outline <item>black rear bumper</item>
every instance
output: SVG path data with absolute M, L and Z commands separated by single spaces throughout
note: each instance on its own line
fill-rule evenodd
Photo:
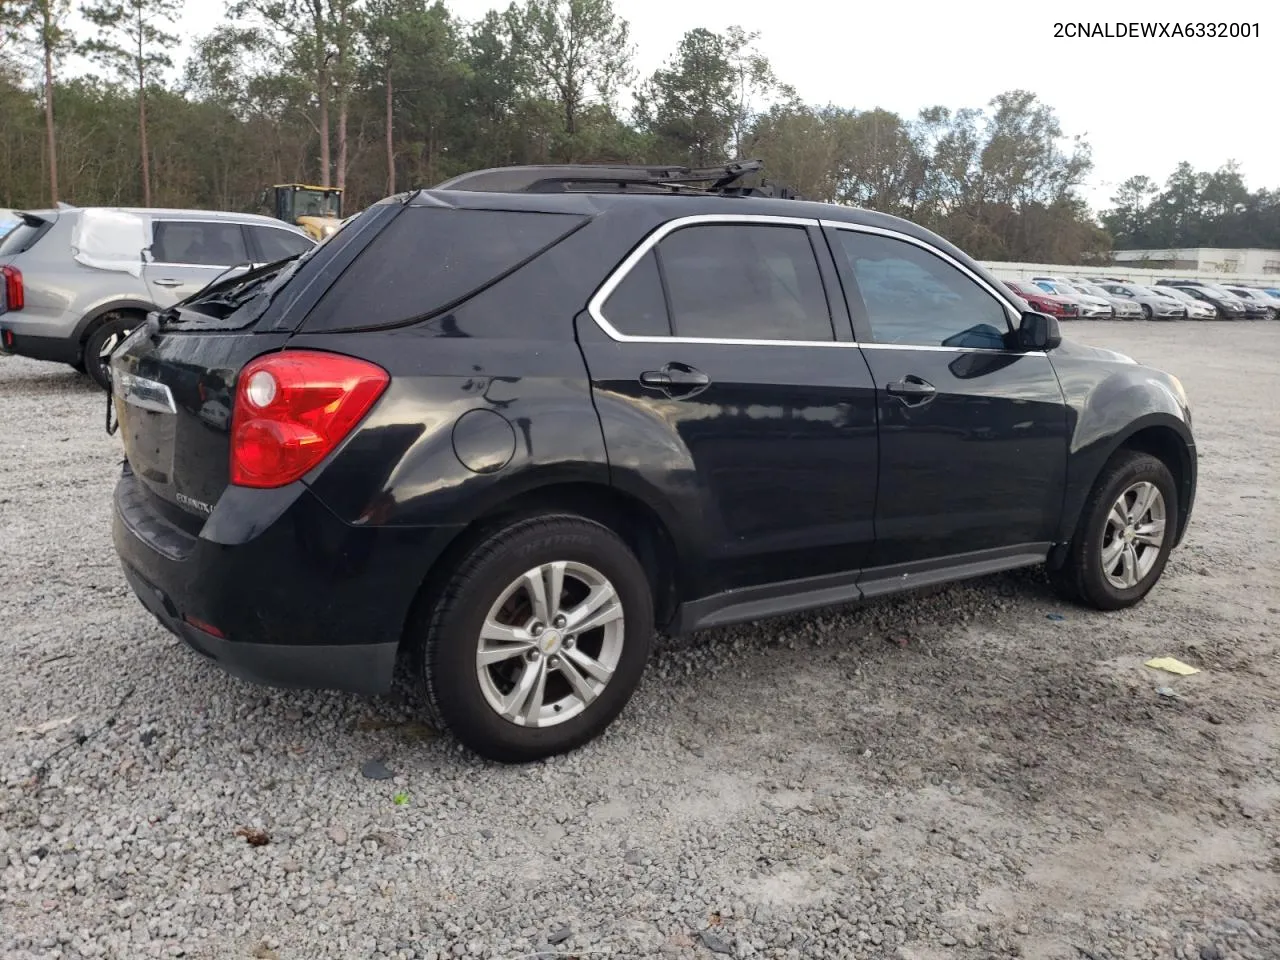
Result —
M 21 356 L 43 361 L 66 363 L 76 365 L 82 361 L 81 347 L 78 340 L 27 335 L 8 330 L 0 318 L 0 331 L 9 332 L 12 336 L 0 336 L 0 352 Z
M 171 598 L 124 561 L 124 575 L 142 604 L 168 629 L 198 653 L 216 662 L 229 674 L 250 681 L 275 687 L 296 688 L 340 689 L 355 693 L 378 694 L 389 690 L 399 644 L 394 642 L 329 645 L 299 645 L 241 642 L 215 636 L 184 621 Z
M 345 525 L 300 484 L 275 492 L 230 488 L 198 536 L 173 524 L 156 506 L 152 495 L 127 467 L 116 488 L 112 536 L 128 582 L 144 606 L 172 633 L 237 677 L 272 686 L 331 689 L 374 695 L 389 690 L 405 622 L 428 568 L 453 533 L 452 528 L 399 530 Z

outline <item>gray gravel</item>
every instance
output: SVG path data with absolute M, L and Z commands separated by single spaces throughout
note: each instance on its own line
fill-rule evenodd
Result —
M 1275 960 L 1280 954 L 1280 643 L 1277 639 L 1280 436 L 1280 324 L 1084 324 L 1068 334 L 1128 352 L 1182 376 L 1195 405 L 1202 461 L 1200 502 L 1188 541 L 1147 603 L 1118 616 L 1059 605 L 1036 572 L 993 578 L 911 599 L 703 634 L 660 645 L 642 691 L 608 736 L 571 756 L 517 769 L 481 763 L 416 720 L 411 694 L 379 699 L 267 690 L 229 679 L 162 632 L 127 592 L 109 545 L 109 501 L 121 447 L 102 433 L 103 399 L 72 371 L 11 358 L 0 360 L 0 835 L 0 955 L 7 958 L 691 957 L 1034 958 Z M 1155 674 L 1141 662 L 1167 653 L 1204 668 L 1190 679 Z

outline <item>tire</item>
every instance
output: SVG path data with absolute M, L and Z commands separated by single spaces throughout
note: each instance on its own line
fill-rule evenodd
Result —
M 1175 540 L 1178 513 L 1177 490 L 1172 474 L 1163 462 L 1148 454 L 1121 449 L 1104 468 L 1086 502 L 1062 568 L 1050 571 L 1050 580 L 1061 597 L 1108 612 L 1134 606 L 1148 594 L 1161 577 Z M 1159 494 L 1132 524 L 1132 515 L 1137 497 L 1145 494 L 1150 487 Z M 1123 495 L 1126 500 L 1126 528 L 1122 531 L 1111 515 Z M 1130 561 L 1133 565 L 1132 576 L 1126 577 Z M 1158 534 L 1155 526 L 1158 515 L 1161 523 Z
M 1149 321 L 1153 319 L 1153 311 L 1149 304 L 1142 304 L 1141 306 L 1144 320 Z
M 621 538 L 606 527 L 578 516 L 556 515 L 525 519 L 490 534 L 469 552 L 433 602 L 426 604 L 425 625 L 417 627 L 418 668 L 434 720 L 477 754 L 501 762 L 527 762 L 570 751 L 601 734 L 623 710 L 638 685 L 646 663 L 654 631 L 653 593 L 643 567 Z M 534 600 L 535 583 L 548 599 L 556 564 L 563 579 L 559 608 L 567 618 L 567 628 L 557 629 L 556 609 L 540 612 Z M 576 636 L 571 632 L 575 613 L 582 619 L 607 621 Z M 489 666 L 479 665 L 481 648 L 497 657 Z M 592 614 L 586 602 L 609 596 L 613 596 Z M 518 692 L 527 680 L 531 696 L 520 698 Z M 612 666 L 612 674 L 603 680 L 598 668 Z
M 111 388 L 106 362 L 111 352 L 141 321 L 136 316 L 121 314 L 114 314 L 109 316 L 90 333 L 85 342 L 82 354 L 81 365 L 86 373 L 104 390 Z

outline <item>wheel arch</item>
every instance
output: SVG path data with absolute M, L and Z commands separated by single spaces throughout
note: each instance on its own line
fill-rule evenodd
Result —
M 1180 544 L 1185 534 L 1194 503 L 1197 475 L 1197 461 L 1194 442 L 1187 422 L 1169 413 L 1157 412 L 1136 419 L 1122 430 L 1095 444 L 1093 450 L 1077 452 L 1076 456 L 1088 458 L 1089 470 L 1067 489 L 1068 507 L 1064 515 L 1062 542 L 1068 542 L 1074 534 L 1088 495 L 1107 466 L 1120 450 L 1131 450 L 1147 453 L 1163 461 L 1173 475 L 1178 493 L 1178 511 L 1175 546 Z
M 653 506 L 636 496 L 609 484 L 590 480 L 554 481 L 522 490 L 500 503 L 492 504 L 462 527 L 431 563 L 406 618 L 402 645 L 410 640 L 408 631 L 423 619 L 424 607 L 433 603 L 464 556 L 495 530 L 531 516 L 562 514 L 581 517 L 597 522 L 617 533 L 637 556 L 648 575 L 653 593 L 655 622 L 660 629 L 668 625 L 674 617 L 686 580 L 688 560 L 668 525 Z
M 74 334 L 74 340 L 82 346 L 95 329 L 110 315 L 121 313 L 137 313 L 144 316 L 157 308 L 153 303 L 133 298 L 127 298 L 113 301 L 98 306 L 87 312 L 77 323 Z

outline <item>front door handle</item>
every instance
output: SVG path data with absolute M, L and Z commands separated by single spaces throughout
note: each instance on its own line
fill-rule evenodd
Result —
M 711 380 L 708 375 L 697 369 L 682 363 L 673 362 L 665 365 L 661 370 L 642 372 L 639 377 L 640 383 L 647 387 L 660 390 L 669 396 L 689 397 L 697 394 L 710 385 Z
M 165 278 L 152 281 L 156 286 L 165 287 L 178 287 L 182 285 L 183 281 L 176 279 Z
M 886 385 L 886 392 L 901 399 L 909 405 L 924 403 L 932 399 L 936 394 L 936 388 L 923 379 L 913 375 L 908 375 L 899 381 Z

